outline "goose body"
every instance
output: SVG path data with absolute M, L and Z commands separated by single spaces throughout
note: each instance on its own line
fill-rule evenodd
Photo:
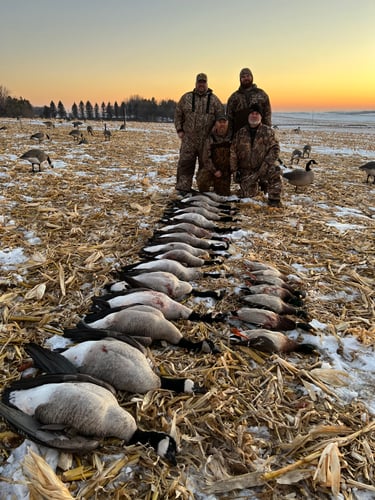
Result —
M 159 259 L 142 262 L 129 266 L 123 267 L 119 273 L 120 277 L 123 272 L 132 271 L 137 271 L 141 272 L 148 271 L 165 271 L 173 274 L 179 279 L 186 281 L 193 281 L 203 276 L 203 272 L 195 268 L 189 268 L 180 263 L 175 260 L 169 259 L 163 258 L 165 259 Z
M 19 159 L 27 160 L 32 166 L 32 172 L 35 172 L 34 167 L 34 165 L 38 165 L 39 169 L 40 172 L 41 170 L 41 165 L 46 162 L 48 163 L 51 168 L 53 168 L 53 166 L 49 156 L 43 151 L 39 149 L 31 149 L 21 155 Z
M 175 224 L 163 226 L 159 231 L 163 233 L 171 233 L 180 231 L 182 232 L 186 232 L 200 238 L 212 238 L 212 231 L 209 231 L 199 226 L 186 222 L 183 222 Z
M 186 243 L 194 247 L 209 250 L 209 249 L 216 250 L 223 250 L 228 249 L 229 245 L 228 242 L 220 242 L 216 240 L 213 240 L 202 238 L 197 237 L 192 234 L 188 234 L 183 232 L 175 232 L 173 233 L 167 233 L 159 235 L 155 239 L 156 242 L 166 243 L 171 242 L 181 242 Z
M 279 270 L 274 266 L 273 265 L 258 261 L 249 260 L 245 260 L 245 264 L 246 268 L 252 271 L 273 270 L 274 270 L 276 274 L 279 273 L 281 274 Z
M 302 291 L 296 290 L 290 285 L 281 278 L 277 276 L 264 274 L 258 274 L 257 275 L 253 274 L 249 276 L 246 276 L 246 280 L 254 284 L 268 284 L 277 286 L 285 288 L 292 292 L 292 293 L 298 297 L 304 296 Z
M 165 242 L 160 244 L 150 245 L 143 248 L 143 253 L 150 254 L 152 255 L 178 249 L 179 250 L 184 250 L 194 256 L 203 258 L 208 259 L 210 254 L 204 249 L 195 247 L 189 244 L 181 242 Z
M 364 171 L 367 175 L 366 183 L 368 183 L 371 176 L 372 178 L 373 176 L 373 184 L 375 184 L 375 161 L 371 161 L 359 167 L 359 169 Z
M 305 330 L 311 330 L 310 325 L 297 322 L 287 316 L 279 314 L 269 310 L 252 307 L 242 307 L 237 310 L 232 312 L 233 318 L 255 326 L 261 327 L 270 330 L 292 330 L 299 327 Z
M 175 299 L 179 299 L 191 293 L 193 289 L 191 284 L 186 281 L 180 280 L 173 273 L 162 271 L 141 272 L 141 274 L 131 275 L 131 273 L 121 273 L 121 279 L 128 283 L 131 287 L 137 287 L 148 288 L 165 293 Z
M 35 418 L 43 424 L 48 425 L 61 425 L 73 429 L 83 436 L 108 437 L 117 437 L 129 444 L 140 442 L 147 443 L 154 439 L 154 446 L 159 454 L 175 463 L 176 444 L 171 436 L 164 433 L 150 433 L 138 429 L 134 417 L 120 406 L 115 396 L 108 390 L 96 384 L 76 381 L 68 382 L 52 382 L 63 378 L 59 376 L 46 375 L 33 380 L 25 380 L 14 383 L 4 391 L 3 402 L 14 406 L 22 412 Z
M 167 259 L 174 260 L 186 266 L 195 267 L 200 267 L 207 264 L 212 264 L 213 262 L 193 255 L 189 252 L 185 250 L 181 249 L 176 249 L 174 250 L 170 250 L 164 253 L 159 254 L 154 256 L 155 259 Z
M 247 295 L 241 298 L 247 303 L 252 305 L 256 307 L 263 307 L 279 314 L 290 314 L 298 316 L 306 317 L 307 316 L 305 311 L 288 304 L 278 297 L 270 295 L 263 293 L 259 294 Z
M 40 143 L 45 139 L 50 139 L 50 137 L 49 135 L 42 132 L 39 132 L 32 134 L 30 137 L 31 140 L 38 141 L 38 143 Z
M 231 340 L 248 346 L 252 348 L 263 352 L 272 353 L 276 352 L 281 353 L 296 352 L 311 353 L 315 351 L 315 347 L 310 344 L 299 343 L 289 338 L 281 332 L 264 329 L 256 329 L 244 331 L 232 330 Z
M 132 307 L 120 308 L 114 308 L 96 313 L 91 313 L 85 316 L 82 323 L 86 326 L 95 329 L 102 329 L 124 333 L 128 335 L 139 337 L 149 337 L 153 340 L 165 340 L 172 344 L 178 344 L 183 336 L 179 329 L 172 323 L 164 317 L 163 313 L 159 310 L 150 306 L 144 305 L 136 305 Z
M 293 163 L 293 161 L 297 161 L 295 162 L 298 163 L 300 158 L 302 158 L 303 154 L 302 150 L 296 149 L 292 152 L 291 159 L 291 163 Z
M 179 214 L 172 214 L 168 221 L 177 222 L 188 222 L 197 225 L 206 229 L 212 230 L 217 232 L 218 228 L 214 221 L 208 219 L 201 214 L 195 213 L 184 212 Z
M 306 144 L 303 148 L 302 156 L 303 158 L 308 157 L 310 157 L 311 151 L 312 148 L 310 144 Z
M 314 180 L 314 173 L 311 167 L 312 164 L 316 164 L 316 160 L 309 160 L 306 164 L 305 169 L 298 168 L 282 174 L 283 178 L 287 180 L 290 184 L 295 186 L 297 191 L 298 187 L 302 186 L 306 186 L 312 184 Z
M 71 130 L 68 135 L 70 135 L 76 141 L 77 141 L 84 136 L 83 135 L 78 128 Z
M 225 216 L 222 214 L 206 208 L 199 206 L 191 205 L 184 208 L 173 211 L 173 215 L 189 214 L 196 214 L 201 215 L 207 219 L 213 221 L 230 222 L 234 219 L 230 216 Z
M 106 295 L 100 297 L 94 298 L 94 303 L 105 302 L 109 308 L 124 307 L 141 304 L 150 306 L 161 311 L 164 317 L 169 320 L 188 319 L 193 312 L 193 310 L 181 303 L 176 301 L 166 294 L 165 293 L 153 290 L 144 290 L 130 289 L 132 290 Z
M 95 341 L 95 340 L 83 342 L 69 348 L 60 354 L 49 350 L 32 343 L 25 346 L 26 351 L 34 361 L 34 365 L 49 373 L 55 373 L 59 368 L 59 358 L 64 357 L 68 362 L 69 371 L 69 363 L 81 373 L 87 374 L 111 384 L 117 390 L 122 390 L 134 393 L 143 393 L 162 388 L 168 388 L 180 392 L 194 392 L 195 388 L 192 380 L 184 378 L 172 378 L 160 377 L 154 372 L 148 359 L 142 351 L 128 343 L 111 338 Z
M 299 307 L 302 305 L 302 301 L 296 295 L 286 288 L 274 285 L 264 284 L 260 284 L 258 285 L 254 285 L 246 288 L 246 292 L 252 294 L 266 294 L 275 296 L 280 298 L 286 302 L 294 305 Z

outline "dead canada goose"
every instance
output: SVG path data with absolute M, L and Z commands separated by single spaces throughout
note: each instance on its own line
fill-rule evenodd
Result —
M 30 138 L 32 140 L 38 141 L 38 143 L 40 143 L 45 139 L 50 140 L 50 136 L 49 135 L 42 132 L 38 132 L 31 135 Z
M 167 320 L 172 320 L 187 319 L 193 321 L 203 321 L 210 322 L 220 320 L 222 316 L 218 315 L 213 316 L 211 313 L 203 314 L 196 313 L 192 309 L 181 303 L 176 301 L 164 293 L 149 289 L 131 289 L 122 291 L 114 292 L 101 296 L 93 298 L 93 310 L 97 311 L 122 307 L 123 308 L 138 305 L 147 305 L 159 310 Z
M 162 233 L 181 232 L 185 232 L 193 235 L 200 238 L 211 238 L 213 233 L 213 232 L 191 223 L 186 222 L 183 222 L 164 226 L 158 230 Z
M 301 307 L 303 304 L 302 300 L 289 290 L 287 288 L 274 285 L 266 284 L 260 284 L 246 287 L 246 293 L 255 294 L 265 294 L 272 295 L 276 296 L 280 298 L 284 301 L 297 307 Z
M 303 158 L 307 157 L 309 158 L 311 153 L 311 149 L 312 149 L 310 144 L 306 144 L 303 148 L 303 152 L 302 156 Z
M 367 175 L 366 183 L 368 183 L 370 177 L 373 177 L 373 184 L 375 184 L 375 161 L 371 161 L 359 167 L 359 169 L 364 171 Z
M 186 243 L 182 242 L 166 242 L 161 244 L 151 245 L 144 247 L 141 253 L 147 255 L 153 255 L 167 252 L 173 250 L 183 250 L 189 253 L 194 256 L 206 259 L 209 259 L 210 255 L 206 249 L 198 248 Z
M 208 272 L 204 272 L 193 267 L 189 268 L 177 261 L 172 259 L 163 258 L 161 259 L 150 260 L 137 263 L 122 267 L 121 270 L 116 272 L 121 280 L 122 273 L 130 271 L 131 272 L 138 272 L 140 273 L 152 271 L 160 271 L 172 273 L 174 275 L 179 279 L 185 281 L 194 281 L 203 277 L 210 277 L 215 278 L 220 277 L 220 273 Z
M 209 250 L 217 250 L 215 251 L 225 250 L 229 248 L 229 242 L 224 240 L 220 241 L 219 240 L 211 239 L 200 238 L 191 234 L 183 232 L 179 232 L 158 234 L 159 233 L 155 232 L 153 237 L 149 242 L 159 243 L 178 242 L 182 242 L 190 245 L 194 247 Z
M 188 222 L 204 228 L 213 231 L 217 233 L 229 233 L 234 229 L 230 228 L 224 228 L 219 226 L 213 221 L 208 219 L 201 214 L 195 213 L 184 212 L 177 214 L 173 214 L 169 217 L 162 217 L 161 222 L 171 223 Z
M 289 338 L 281 332 L 263 329 L 259 329 L 240 331 L 237 329 L 232 329 L 231 342 L 239 343 L 260 351 L 269 353 L 282 352 L 286 353 L 293 352 L 299 352 L 309 354 L 316 352 L 316 348 L 311 344 L 299 343 Z
M 41 171 L 41 165 L 46 162 L 48 163 L 51 168 L 53 168 L 53 166 L 49 156 L 43 151 L 39 149 L 32 149 L 25 152 L 22 156 L 21 154 L 20 159 L 26 160 L 30 162 L 32 166 L 32 172 L 34 172 L 37 170 L 34 170 L 34 165 L 38 165 L 39 171 Z
M 271 330 L 281 330 L 286 331 L 298 328 L 308 331 L 312 330 L 312 327 L 307 323 L 300 323 L 287 316 L 279 314 L 269 310 L 252 307 L 243 307 L 231 312 L 231 316 L 229 316 L 229 319 L 237 319 L 249 324 Z
M 138 305 L 125 308 L 120 307 L 97 313 L 86 315 L 83 321 L 79 322 L 76 328 L 64 330 L 64 337 L 79 341 L 86 340 L 96 340 L 108 337 L 113 337 L 121 340 L 124 333 L 133 337 L 139 342 L 144 345 L 149 345 L 154 342 L 164 340 L 174 345 L 194 351 L 201 351 L 207 353 L 211 353 L 218 352 L 213 343 L 207 339 L 195 342 L 186 339 L 175 325 L 165 318 L 162 312 L 152 307 L 144 305 Z
M 270 295 L 263 293 L 257 294 L 242 296 L 241 299 L 247 303 L 252 305 L 256 307 L 264 308 L 275 312 L 279 314 L 290 314 L 306 318 L 308 314 L 304 310 L 296 307 L 290 304 L 288 304 L 278 297 Z
M 111 338 L 83 342 L 67 349 L 61 353 L 51 351 L 34 343 L 27 344 L 24 349 L 33 360 L 34 366 L 47 373 L 77 373 L 77 369 L 81 373 L 87 374 L 111 384 L 116 389 L 136 393 L 145 393 L 151 390 L 162 389 L 168 389 L 177 392 L 185 392 L 192 393 L 199 389 L 191 379 L 183 378 L 161 377 L 154 372 L 148 359 L 144 353 L 145 349 L 138 345 L 133 340 L 133 344 Z
M 205 265 L 209 265 L 221 263 L 220 259 L 204 259 L 193 255 L 185 250 L 181 249 L 174 249 L 163 253 L 154 255 L 154 259 L 168 259 L 175 260 L 186 266 L 193 267 L 200 267 Z
M 166 210 L 164 215 L 172 215 L 172 216 L 184 214 L 197 214 L 201 215 L 211 221 L 230 222 L 234 221 L 232 216 L 223 215 L 219 212 L 213 211 L 202 206 L 189 205 L 185 207 L 178 209 L 174 209 Z
M 83 436 L 70 436 L 58 430 L 47 430 L 43 424 L 35 418 L 15 408 L 0 402 L 0 416 L 7 421 L 12 428 L 16 430 L 22 435 L 41 445 L 61 450 L 68 453 L 89 453 L 98 447 L 100 443 L 98 439 L 90 439 Z
M 3 403 L 14 407 L 28 415 L 34 417 L 44 425 L 60 425 L 73 429 L 82 436 L 94 436 L 99 438 L 114 437 L 124 440 L 126 444 L 134 444 L 138 443 L 151 444 L 160 456 L 176 465 L 176 441 L 168 434 L 151 431 L 144 431 L 138 428 L 134 417 L 120 406 L 114 394 L 104 387 L 88 382 L 80 382 L 81 374 L 75 375 L 71 374 L 67 377 L 72 381 L 66 381 L 67 375 L 43 375 L 34 379 L 26 379 L 15 382 L 5 389 L 3 396 Z
M 296 191 L 299 186 L 306 186 L 312 184 L 314 180 L 314 173 L 311 169 L 311 164 L 317 164 L 316 160 L 309 160 L 306 164 L 305 170 L 299 168 L 288 172 L 284 172 L 282 175 L 288 182 L 296 187 Z

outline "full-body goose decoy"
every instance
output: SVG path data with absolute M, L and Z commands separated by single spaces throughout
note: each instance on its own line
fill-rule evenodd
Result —
M 291 160 L 290 160 L 293 165 L 294 160 L 297 163 L 299 163 L 300 158 L 304 157 L 303 156 L 303 152 L 301 150 L 297 149 L 296 149 L 292 152 L 291 156 Z
M 49 135 L 42 132 L 39 132 L 32 134 L 30 137 L 31 140 L 38 141 L 39 145 L 44 139 L 50 140 L 50 136 Z
M 302 157 L 303 158 L 307 157 L 308 158 L 310 157 L 311 151 L 312 148 L 310 144 L 306 144 L 303 148 Z
M 144 305 L 135 305 L 127 307 L 119 307 L 86 315 L 83 320 L 79 322 L 76 328 L 64 330 L 64 336 L 68 338 L 75 339 L 79 336 L 79 340 L 101 339 L 110 336 L 121 339 L 121 334 L 125 334 L 136 338 L 140 343 L 144 343 L 144 338 L 147 344 L 157 341 L 165 340 L 171 344 L 194 351 L 213 352 L 218 351 L 210 340 L 206 340 L 194 342 L 184 338 L 180 330 L 170 321 L 166 319 L 161 311 L 150 306 Z M 101 330 L 100 334 L 95 330 Z
M 80 381 L 81 374 L 76 375 L 70 374 L 67 381 L 67 375 L 43 375 L 33 379 L 26 379 L 15 382 L 4 391 L 2 400 L 4 404 L 15 407 L 22 412 L 37 419 L 43 425 L 59 425 L 73 429 L 82 436 L 92 436 L 97 438 L 114 437 L 124 440 L 126 444 L 134 444 L 138 443 L 151 444 L 160 456 L 176 465 L 176 442 L 172 437 L 165 433 L 153 431 L 145 431 L 138 428 L 134 417 L 120 406 L 114 394 L 108 389 L 93 383 Z
M 145 349 L 129 337 L 128 342 L 118 340 L 111 338 L 83 342 L 67 349 L 61 353 L 51 351 L 34 343 L 27 344 L 24 349 L 33 359 L 35 367 L 40 369 L 47 373 L 70 373 L 84 373 L 109 383 L 117 390 L 127 391 L 133 393 L 145 393 L 151 390 L 162 389 L 191 393 L 201 391 L 201 388 L 196 386 L 192 380 L 187 378 L 176 378 L 159 376 L 153 370 L 149 360 L 144 353 Z
M 288 182 L 296 187 L 296 192 L 298 187 L 302 186 L 306 186 L 312 184 L 314 180 L 314 173 L 310 166 L 313 164 L 317 164 L 316 160 L 310 159 L 306 164 L 305 170 L 298 168 L 282 174 L 283 178 L 287 180 Z
M 34 170 L 34 165 L 38 165 L 39 171 L 41 171 L 41 165 L 46 162 L 48 163 L 51 168 L 53 168 L 53 165 L 49 156 L 43 151 L 39 149 L 31 149 L 26 152 L 20 156 L 20 159 L 26 160 L 31 163 L 32 167 L 32 172 L 36 172 L 36 170 Z
M 78 142 L 79 139 L 83 138 L 83 135 L 81 131 L 77 128 L 76 128 L 72 130 L 71 130 L 68 135 L 70 135 L 74 140 Z
M 375 161 L 371 161 L 359 167 L 360 170 L 364 171 L 367 175 L 366 183 L 368 183 L 371 176 L 372 178 L 373 176 L 373 184 L 375 184 Z
M 299 343 L 289 338 L 281 332 L 263 329 L 259 329 L 240 331 L 237 329 L 232 329 L 232 334 L 230 338 L 232 342 L 241 344 L 263 352 L 272 353 L 278 352 L 281 353 L 298 352 L 308 354 L 310 354 L 317 351 L 314 345 L 306 343 Z
M 106 128 L 108 127 L 106 126 L 108 125 L 104 124 L 104 130 L 103 132 L 104 136 L 104 140 L 109 141 L 111 139 L 111 135 L 112 135 L 110 130 Z
M 311 331 L 313 328 L 307 323 L 297 322 L 285 315 L 281 315 L 270 310 L 253 307 L 243 307 L 231 312 L 229 319 L 239 320 L 248 324 L 270 330 L 279 330 L 288 331 L 300 328 L 306 331 Z

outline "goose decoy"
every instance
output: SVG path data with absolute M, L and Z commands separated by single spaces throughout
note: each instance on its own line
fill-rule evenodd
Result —
M 233 342 L 238 343 L 263 352 L 270 353 L 283 353 L 298 352 L 308 354 L 316 352 L 316 348 L 314 345 L 306 343 L 299 343 L 289 338 L 281 332 L 264 329 L 258 329 L 242 331 L 236 329 L 232 329 L 232 334 L 229 339 Z
M 41 171 L 41 165 L 46 162 L 48 163 L 51 168 L 53 168 L 53 165 L 51 161 L 49 156 L 43 151 L 39 149 L 32 149 L 25 152 L 22 156 L 21 154 L 20 159 L 26 160 L 30 162 L 32 166 L 32 172 L 34 172 L 37 170 L 34 170 L 34 165 L 38 165 L 39 171 L 40 173 Z
M 308 158 L 310 157 L 311 151 L 312 148 L 310 144 L 306 144 L 303 148 L 302 157 L 303 158 L 307 157 Z
M 82 138 L 83 138 L 83 134 L 81 132 L 77 127 L 69 132 L 69 135 L 72 136 L 75 141 L 77 141 Z
M 80 126 L 84 123 L 80 121 L 73 121 L 72 124 L 74 128 L 79 128 L 79 126 Z
M 360 170 L 364 171 L 367 175 L 366 183 L 368 183 L 370 177 L 373 177 L 373 184 L 375 184 L 375 161 L 371 161 L 359 167 Z
M 128 336 L 132 336 L 140 343 L 144 345 L 150 345 L 154 342 L 164 340 L 170 344 L 196 352 L 211 353 L 218 353 L 219 351 L 210 339 L 195 342 L 183 337 L 182 333 L 171 322 L 166 319 L 160 311 L 148 306 L 139 306 L 141 305 L 127 308 L 116 308 L 112 309 L 108 312 L 104 312 L 87 315 L 75 328 L 65 329 L 63 336 L 79 342 L 86 340 L 99 340 L 107 337 L 111 337 L 122 340 L 124 332 Z M 149 312 L 152 308 L 156 312 Z M 158 317 L 156 313 L 160 313 Z
M 307 317 L 307 313 L 303 310 L 285 302 L 277 296 L 270 295 L 263 293 L 257 294 L 243 296 L 242 299 L 243 301 L 256 307 L 264 308 L 272 311 L 282 315 L 289 314 L 305 318 Z
M 314 173 L 311 168 L 311 164 L 317 164 L 316 160 L 310 159 L 306 164 L 305 170 L 299 168 L 282 174 L 283 178 L 287 180 L 288 182 L 296 187 L 296 192 L 298 187 L 302 186 L 306 186 L 312 184 L 314 180 Z
M 94 131 L 92 126 L 88 125 L 90 126 L 87 126 L 87 130 L 88 134 L 90 134 L 92 136 L 94 135 Z
M 60 353 L 52 351 L 34 343 L 30 343 L 24 346 L 26 352 L 32 359 L 35 367 L 47 373 L 80 373 L 87 374 L 110 384 L 117 390 L 143 394 L 151 390 L 168 389 L 177 392 L 185 392 L 190 393 L 202 391 L 201 387 L 196 386 L 190 378 L 176 378 L 159 376 L 153 370 L 149 360 L 144 352 L 146 350 L 130 337 L 127 342 L 109 338 L 98 340 L 85 341 L 67 349 Z
M 301 150 L 297 149 L 296 149 L 292 152 L 291 156 L 291 160 L 290 160 L 293 165 L 294 160 L 298 164 L 301 157 L 302 159 L 303 153 Z
M 45 121 L 43 122 L 46 127 L 49 128 L 55 128 L 55 124 L 51 121 Z
M 108 128 L 107 130 L 107 126 L 108 125 L 104 124 L 104 129 L 103 133 L 104 135 L 104 139 L 109 141 L 111 138 L 111 132 Z
M 31 135 L 30 138 L 32 140 L 38 141 L 38 143 L 40 143 L 45 139 L 50 140 L 50 136 L 49 135 L 42 132 L 38 132 Z
M 161 311 L 164 317 L 168 320 L 172 320 L 187 319 L 193 321 L 199 321 L 212 322 L 221 320 L 220 314 L 211 315 L 211 313 L 201 314 L 197 313 L 190 308 L 183 304 L 174 300 L 164 293 L 149 289 L 131 289 L 122 291 L 110 293 L 105 295 L 93 298 L 93 312 L 107 309 L 130 307 L 128 306 L 143 305 L 150 306 Z
M 78 142 L 79 145 L 83 144 L 87 144 L 89 143 L 87 139 L 87 138 L 84 137 L 82 133 L 81 136 L 81 137 L 79 141 Z
M 293 330 L 297 328 L 300 328 L 306 331 L 310 331 L 314 329 L 307 323 L 297 322 L 287 316 L 279 314 L 269 310 L 252 307 L 243 307 L 231 312 L 229 319 L 239 320 L 249 324 L 271 330 L 281 330 L 286 331 Z
M 98 438 L 115 437 L 124 440 L 126 444 L 134 444 L 139 443 L 150 444 L 160 456 L 175 464 L 177 447 L 174 438 L 166 433 L 153 431 L 146 431 L 139 429 L 133 416 L 120 406 L 114 394 L 106 388 L 91 382 L 81 381 L 82 375 L 65 374 L 49 375 L 40 376 L 34 379 L 26 379 L 12 383 L 4 392 L 2 399 L 3 403 L 16 408 L 27 415 L 34 417 L 42 424 L 49 426 L 62 426 L 73 429 L 81 436 L 94 436 Z

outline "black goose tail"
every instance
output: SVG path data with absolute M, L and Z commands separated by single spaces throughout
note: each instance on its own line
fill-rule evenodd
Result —
M 66 358 L 61 354 L 57 352 L 54 352 L 39 345 L 35 343 L 28 343 L 24 348 L 27 353 L 33 360 L 35 367 L 47 373 L 71 373 L 73 374 L 78 372 L 77 368 Z

